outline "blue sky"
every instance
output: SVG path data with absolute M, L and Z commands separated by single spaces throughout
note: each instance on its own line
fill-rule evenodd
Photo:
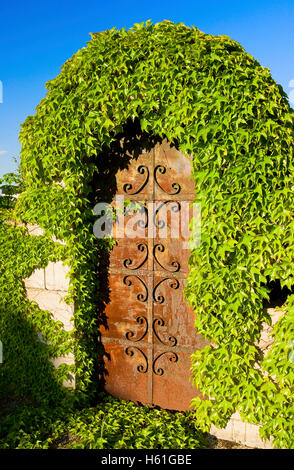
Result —
M 294 1 L 253 0 L 241 1 L 166 0 L 154 1 L 116 0 L 100 1 L 52 0 L 48 2 L 25 0 L 27 1 L 1 2 L 0 63 L 0 79 L 3 85 L 3 103 L 0 103 L 0 176 L 16 167 L 12 157 L 18 157 L 20 149 L 18 138 L 20 126 L 27 116 L 34 113 L 36 106 L 46 94 L 45 82 L 58 75 L 61 65 L 90 39 L 89 32 L 98 32 L 114 27 L 130 27 L 135 23 L 151 19 L 154 23 L 166 19 L 176 22 L 182 22 L 189 26 L 194 25 L 204 32 L 216 35 L 225 34 L 237 41 L 264 66 L 270 68 L 273 77 L 294 100 Z

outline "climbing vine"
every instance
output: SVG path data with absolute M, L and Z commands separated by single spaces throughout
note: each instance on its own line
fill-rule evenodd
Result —
M 21 173 L 27 187 L 17 200 L 15 215 L 23 223 L 39 223 L 49 241 L 53 236 L 67 244 L 63 258 L 71 270 L 70 299 L 75 302 L 74 348 L 76 363 L 77 394 L 87 397 L 95 394 L 95 372 L 97 325 L 97 276 L 101 251 L 108 248 L 106 240 L 96 240 L 93 234 L 93 179 L 99 178 L 97 158 L 123 131 L 128 122 L 140 121 L 141 130 L 177 144 L 182 152 L 193 155 L 193 175 L 196 187 L 195 199 L 202 206 L 202 230 L 200 247 L 192 250 L 189 275 L 185 295 L 196 314 L 196 329 L 212 343 L 192 356 L 193 381 L 205 396 L 205 400 L 193 399 L 197 424 L 207 431 L 212 423 L 222 428 L 236 410 L 245 421 L 261 424 L 261 437 L 273 436 L 276 447 L 293 447 L 294 423 L 294 364 L 288 359 L 293 332 L 294 297 L 290 296 L 283 308 L 285 312 L 273 330 L 275 342 L 266 359 L 257 344 L 263 324 L 272 321 L 262 305 L 268 296 L 267 280 L 279 280 L 281 285 L 290 288 L 293 284 L 294 231 L 293 210 L 293 112 L 282 89 L 272 78 L 269 70 L 263 67 L 236 42 L 225 36 L 212 36 L 190 27 L 165 21 L 154 25 L 149 21 L 144 24 L 137 24 L 128 31 L 113 29 L 92 35 L 92 40 L 64 64 L 59 75 L 47 83 L 48 92 L 37 108 L 35 115 L 27 117 L 20 134 L 22 146 Z
M 3 360 L 0 365 L 0 397 L 2 404 L 7 396 L 29 397 L 32 401 L 46 406 L 62 402 L 70 392 L 65 390 L 62 385 L 63 381 L 70 378 L 72 366 L 61 366 L 55 369 L 50 359 L 61 356 L 66 356 L 73 348 L 71 335 L 63 330 L 61 322 L 54 321 L 52 314 L 39 308 L 36 303 L 28 300 L 23 279 L 29 277 L 36 268 L 44 268 L 51 261 L 56 261 L 64 256 L 64 246 L 59 246 L 45 236 L 30 236 L 26 227 L 17 225 L 12 217 L 11 208 L 7 209 L 6 205 L 13 206 L 13 196 L 2 196 L 1 199 L 9 198 L 4 203 L 4 207 L 0 208 L 0 278 L 1 286 L 0 309 L 0 339 L 2 344 Z

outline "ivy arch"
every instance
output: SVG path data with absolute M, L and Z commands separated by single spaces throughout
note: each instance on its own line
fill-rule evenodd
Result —
M 293 447 L 293 404 L 294 365 L 287 359 L 294 330 L 294 296 L 289 296 L 284 307 L 285 313 L 274 329 L 275 343 L 269 355 L 264 359 L 256 343 L 259 339 L 263 322 L 270 322 L 270 317 L 262 307 L 267 295 L 266 281 L 280 279 L 281 285 L 290 288 L 293 284 L 294 231 L 293 212 L 293 112 L 282 89 L 272 78 L 269 70 L 263 67 L 236 42 L 225 36 L 207 35 L 195 28 L 166 21 L 153 25 L 150 21 L 127 30 L 114 29 L 92 35 L 92 40 L 63 65 L 61 73 L 47 84 L 48 93 L 38 106 L 35 115 L 27 118 L 21 130 L 22 155 L 21 170 L 28 189 L 18 198 L 17 213 L 22 221 L 36 222 L 44 228 L 48 236 L 66 240 L 67 251 L 66 260 L 71 266 L 71 295 L 77 307 L 75 315 L 75 352 L 77 363 L 78 390 L 83 394 L 93 393 L 94 385 L 96 320 L 95 316 L 97 253 L 109 243 L 95 240 L 92 231 L 93 217 L 90 197 L 97 156 L 123 132 L 126 123 L 139 120 L 142 131 L 176 142 L 184 153 L 193 155 L 193 175 L 196 186 L 195 200 L 202 204 L 202 241 L 200 247 L 192 251 L 186 297 L 195 310 L 197 331 L 214 344 L 192 356 L 193 380 L 209 399 L 202 401 L 194 399 L 195 415 L 202 430 L 208 430 L 212 423 L 222 428 L 237 409 L 247 422 L 262 424 L 261 437 L 275 436 L 275 446 Z

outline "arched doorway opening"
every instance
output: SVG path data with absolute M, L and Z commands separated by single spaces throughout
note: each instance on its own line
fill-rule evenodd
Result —
M 160 139 L 144 134 L 136 127 L 129 127 L 100 158 L 100 170 L 97 175 L 100 196 L 95 200 L 102 200 L 102 194 L 108 194 L 108 200 L 117 210 L 120 205 L 113 233 L 119 235 L 105 265 L 100 284 L 104 285 L 105 300 L 100 307 L 100 328 L 103 359 L 103 378 L 105 390 L 114 396 L 168 409 L 183 410 L 188 409 L 192 398 L 201 394 L 190 383 L 190 356 L 197 349 L 202 349 L 207 343 L 194 329 L 195 316 L 183 296 L 187 276 L 189 271 L 188 262 L 190 254 L 189 241 L 190 235 L 189 224 L 193 215 L 193 202 L 195 198 L 195 188 L 191 173 L 191 160 L 165 139 Z

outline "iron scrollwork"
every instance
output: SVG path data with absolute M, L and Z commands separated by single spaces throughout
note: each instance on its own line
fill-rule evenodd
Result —
M 175 213 L 180 211 L 181 209 L 181 205 L 179 201 L 167 200 L 168 201 L 163 201 L 160 205 L 155 211 L 154 214 L 154 218 L 153 220 L 154 226 L 159 228 L 160 229 L 164 228 L 165 226 L 165 221 L 158 219 L 157 221 L 157 217 L 161 209 L 168 204 L 174 204 L 171 206 L 171 210 Z
M 155 336 L 160 343 L 166 346 L 173 347 L 177 346 L 177 340 L 174 336 L 170 336 L 165 340 L 162 338 L 158 329 L 165 326 L 165 322 L 162 318 L 158 317 L 153 320 L 152 326 L 152 330 Z M 135 195 L 141 192 L 147 184 L 151 173 L 146 165 L 140 165 L 137 169 L 138 173 L 146 176 L 144 181 L 136 191 L 132 183 L 127 183 L 122 187 L 125 193 L 131 195 Z M 141 360 L 136 370 L 141 373 L 147 373 L 149 367 L 148 362 L 148 358 L 144 352 L 138 346 L 130 345 L 125 350 L 126 354 L 131 357 L 137 354 L 141 356 Z M 164 351 L 156 356 L 152 362 L 152 372 L 156 375 L 161 377 L 164 373 L 164 369 L 158 365 L 158 361 L 165 356 L 170 362 L 175 363 L 178 361 L 178 355 L 173 351 Z M 149 254 L 148 244 L 140 242 L 137 246 L 138 250 L 145 255 L 141 261 L 136 266 L 134 261 L 129 257 L 122 262 L 125 268 L 135 271 L 142 267 L 147 261 Z M 144 339 L 148 332 L 149 326 L 147 318 L 141 315 L 136 318 L 137 325 L 144 326 L 144 331 L 138 335 L 133 331 L 129 330 L 126 334 L 126 339 L 134 343 L 138 343 Z M 178 280 L 167 277 L 158 282 L 153 289 L 152 295 L 154 303 L 161 304 L 165 302 L 165 297 L 157 292 L 158 289 L 163 282 L 168 282 L 171 289 L 178 289 L 180 284 Z M 158 187 L 167 194 L 172 195 L 178 194 L 181 190 L 181 185 L 175 182 L 171 184 L 172 190 L 169 192 L 165 190 L 158 180 L 158 174 L 164 175 L 167 170 L 165 166 L 161 165 L 157 165 L 154 169 L 154 180 Z M 144 281 L 138 276 L 134 274 L 130 274 L 123 278 L 123 283 L 127 286 L 132 286 L 134 278 L 143 286 L 144 291 L 137 294 L 137 299 L 141 302 L 146 302 L 148 299 L 148 289 Z M 161 264 L 157 257 L 157 253 L 161 253 L 165 251 L 165 246 L 161 243 L 157 243 L 153 248 L 153 256 L 157 263 L 166 271 L 174 273 L 180 270 L 180 263 L 177 261 L 171 261 L 171 267 L 167 268 Z M 169 203 L 173 204 L 171 208 L 172 212 L 179 212 L 181 208 L 180 202 L 169 200 L 163 202 L 156 210 L 154 214 L 154 225 L 159 228 L 163 228 L 165 224 L 164 220 L 157 219 L 160 209 L 164 206 Z M 144 228 L 148 228 L 148 210 L 141 204 L 146 216 L 146 221 L 139 220 L 138 225 Z
M 131 192 L 133 188 L 133 184 L 132 183 L 128 183 L 124 184 L 123 189 L 126 194 L 133 195 L 137 194 L 142 191 L 144 187 L 145 187 L 149 180 L 149 175 L 150 175 L 148 167 L 147 167 L 144 165 L 139 165 L 137 169 L 138 173 L 144 175 L 146 172 L 146 177 L 143 183 L 136 191 L 132 192 Z
M 156 337 L 161 344 L 173 347 L 175 347 L 177 343 L 177 339 L 173 336 L 169 336 L 168 341 L 168 343 L 164 342 L 160 337 L 158 331 L 157 333 L 156 327 L 157 325 L 161 327 L 165 326 L 165 321 L 161 318 L 155 318 L 153 322 L 153 331 Z
M 148 247 L 149 246 L 145 243 L 139 243 L 137 246 L 138 250 L 143 253 L 146 252 L 146 255 L 138 266 L 133 266 L 133 260 L 130 258 L 125 259 L 123 262 L 124 267 L 131 270 L 137 270 L 142 267 L 145 263 L 147 261 L 149 252 Z
M 135 195 L 141 192 L 147 184 L 149 180 L 150 174 L 149 168 L 144 165 L 139 165 L 137 169 L 138 173 L 142 175 L 146 174 L 146 177 L 143 183 L 138 189 L 132 192 L 133 188 L 133 183 L 125 183 L 123 187 L 124 192 L 129 195 Z M 156 183 L 161 190 L 167 194 L 172 195 L 176 195 L 181 191 L 181 187 L 179 183 L 175 182 L 171 184 L 173 191 L 170 192 L 165 190 L 159 182 L 157 177 L 158 173 L 165 174 L 167 170 L 165 166 L 159 163 L 154 169 L 154 179 Z
M 155 245 L 153 249 L 153 254 L 154 258 L 159 265 L 165 270 L 171 272 L 176 272 L 180 270 L 180 263 L 177 261 L 172 261 L 171 263 L 172 269 L 169 269 L 161 264 L 156 255 L 156 251 L 160 252 L 164 252 L 165 250 L 165 248 L 163 244 L 161 243 L 159 243 Z
M 156 291 L 161 284 L 166 281 L 171 281 L 169 284 L 169 286 L 173 289 L 178 289 L 180 284 L 178 280 L 177 279 L 165 278 L 158 282 L 157 285 L 154 287 L 153 292 L 153 299 L 155 303 L 161 304 L 165 301 L 165 297 L 162 295 L 158 295 L 156 292 Z
M 167 351 L 160 354 L 154 359 L 152 367 L 153 372 L 155 375 L 162 376 L 164 373 L 164 371 L 162 367 L 157 367 L 156 363 L 161 357 L 165 355 L 169 355 L 168 360 L 171 362 L 176 363 L 178 360 L 178 355 L 174 352 Z
M 137 294 L 137 299 L 142 302 L 146 302 L 148 298 L 148 289 L 146 285 L 143 280 L 139 277 L 135 275 L 128 275 L 123 278 L 123 282 L 127 287 L 132 286 L 133 282 L 130 278 L 132 277 L 137 279 L 143 286 L 144 288 L 144 292 L 142 293 Z
M 136 322 L 140 325 L 145 325 L 145 329 L 142 335 L 135 339 L 134 340 L 135 334 L 133 331 L 128 331 L 126 334 L 126 338 L 131 341 L 134 342 L 138 342 L 142 340 L 146 335 L 148 331 L 148 320 L 143 316 L 139 316 L 136 318 Z
M 137 371 L 140 373 L 147 373 L 148 369 L 148 359 L 144 352 L 139 348 L 135 346 L 130 346 L 125 349 L 125 353 L 129 356 L 131 357 L 134 356 L 136 350 L 137 351 L 141 354 L 141 355 L 144 361 L 144 363 L 139 364 L 137 367 Z
M 173 347 L 177 346 L 177 339 L 173 336 L 169 336 L 167 341 L 164 341 L 160 336 L 160 334 L 156 328 L 165 326 L 165 321 L 161 318 L 156 318 L 153 320 L 152 329 L 155 336 L 162 345 Z M 147 333 L 149 328 L 148 321 L 144 316 L 138 316 L 135 321 L 140 325 L 145 325 L 145 328 L 139 337 L 135 338 L 135 333 L 131 330 L 126 333 L 126 338 L 130 341 L 138 343 L 143 340 Z M 153 361 L 152 366 L 152 370 L 155 375 L 162 376 L 164 373 L 164 369 L 157 366 L 157 362 L 162 356 L 167 355 L 170 362 L 176 363 L 178 360 L 178 355 L 172 351 L 165 351 L 157 356 Z M 179 282 L 177 279 L 165 278 L 158 282 L 153 291 L 153 298 L 154 302 L 162 304 L 165 300 L 164 295 L 159 295 L 155 292 L 164 281 L 169 281 L 169 286 L 174 289 L 179 289 Z M 139 364 L 137 367 L 137 371 L 141 373 L 146 373 L 148 370 L 148 359 L 144 352 L 139 348 L 135 346 L 130 346 L 125 349 L 125 351 L 128 356 L 133 356 L 137 350 L 145 360 L 144 364 Z M 132 285 L 131 277 L 137 278 L 145 286 L 145 294 L 139 293 L 137 296 L 138 300 L 142 301 L 146 301 L 148 297 L 148 289 L 144 282 L 137 276 L 133 275 L 125 276 L 124 281 L 125 285 L 130 286 Z
M 170 192 L 166 191 L 160 184 L 158 181 L 157 177 L 157 173 L 164 174 L 166 173 L 166 167 L 162 165 L 157 165 L 154 169 L 154 179 L 159 188 L 167 194 L 171 195 L 175 195 L 179 193 L 181 191 L 181 187 L 179 183 L 172 183 L 171 186 L 172 187 L 174 191 Z

